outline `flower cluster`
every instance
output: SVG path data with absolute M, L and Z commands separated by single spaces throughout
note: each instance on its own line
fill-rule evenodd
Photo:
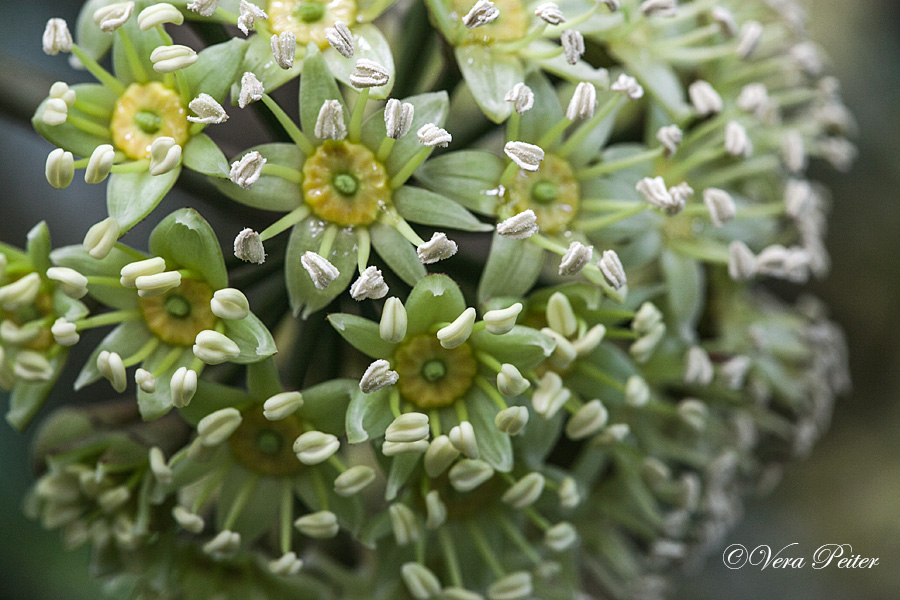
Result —
M 852 164 L 854 124 L 793 1 L 562 0 L 430 0 L 395 6 L 391 0 L 173 0 L 169 2 L 87 1 L 73 34 L 61 18 L 49 21 L 42 40 L 46 54 L 71 53 L 71 62 L 95 75 L 98 84 L 55 83 L 35 113 L 33 127 L 52 144 L 45 175 L 52 188 L 65 189 L 82 168 L 86 183 L 105 186 L 108 217 L 87 230 L 82 245 L 53 248 L 45 223 L 29 232 L 25 252 L 0 244 L 0 387 L 11 392 L 7 420 L 19 430 L 29 425 L 69 359 L 81 369 L 74 385 L 116 398 L 84 408 L 64 408 L 45 418 L 35 442 L 41 470 L 26 511 L 48 528 L 61 528 L 66 546 L 91 545 L 95 564 L 118 597 L 512 599 L 663 598 L 673 569 L 718 547 L 751 492 L 772 487 L 788 461 L 804 456 L 827 427 L 835 397 L 849 390 L 844 339 L 819 302 L 806 296 L 791 305 L 765 289 L 768 277 L 799 284 L 827 274 L 827 190 L 804 175 L 810 160 L 823 159 L 842 171 Z M 197 206 L 158 216 L 152 212 L 174 185 L 200 192 Z M 202 215 L 236 208 L 248 227 L 218 232 Z M 155 222 L 144 253 L 119 239 L 148 217 Z M 109 328 L 92 349 L 82 333 Z M 187 27 L 211 43 L 198 52 Z M 249 136 L 247 122 L 267 124 Z

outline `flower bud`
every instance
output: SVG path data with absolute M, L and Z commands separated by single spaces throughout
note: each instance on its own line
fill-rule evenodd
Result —
M 559 292 L 554 292 L 550 297 L 547 304 L 546 313 L 547 322 L 550 328 L 556 332 L 564 336 L 570 336 L 574 334 L 577 328 L 577 320 L 572 306 L 567 296 Z
M 644 95 L 644 91 L 642 87 L 637 81 L 636 79 L 623 73 L 618 78 L 610 87 L 611 90 L 622 94 L 632 100 L 640 99 Z
M 533 472 L 526 475 L 505 491 L 501 498 L 503 502 L 510 505 L 515 509 L 520 510 L 532 505 L 537 501 L 542 493 L 545 486 L 545 480 L 544 476 L 537 472 Z
M 585 52 L 585 45 L 583 36 L 578 30 L 572 29 L 568 29 L 561 32 L 560 40 L 564 55 L 567 62 L 571 65 L 577 64 Z
M 510 141 L 505 144 L 504 149 L 504 153 L 518 166 L 522 169 L 528 171 L 538 171 L 540 163 L 544 158 L 544 153 L 543 149 L 536 145 L 518 141 Z
M 197 53 L 192 49 L 186 46 L 177 44 L 156 47 L 151 53 L 150 58 L 154 72 L 165 74 L 171 73 L 187 67 L 195 63 L 198 59 Z
M 680 418 L 690 427 L 698 433 L 702 432 L 706 427 L 709 415 L 709 410 L 705 404 L 700 400 L 688 398 L 683 400 L 678 404 L 677 411 Z
M 688 384 L 696 384 L 704 386 L 708 385 L 712 380 L 714 375 L 712 363 L 709 356 L 705 350 L 698 346 L 692 346 L 688 351 L 686 357 L 686 363 L 684 375 L 684 381 Z
M 454 447 L 467 457 L 471 459 L 478 459 L 480 454 L 474 430 L 471 423 L 467 421 L 462 421 L 459 425 L 452 427 L 448 436 Z
M 388 511 L 394 537 L 398 546 L 403 546 L 418 541 L 421 534 L 419 524 L 416 515 L 407 505 L 396 503 L 389 506 Z
M 129 288 L 136 288 L 136 278 L 144 276 L 156 275 L 165 272 L 166 262 L 161 256 L 148 259 L 129 263 L 120 270 L 120 282 L 122 286 Z
M 438 490 L 431 490 L 425 495 L 426 513 L 426 528 L 430 530 L 435 530 L 445 523 L 447 518 L 447 507 L 441 499 Z
M 314 465 L 319 464 L 329 459 L 340 448 L 340 442 L 336 436 L 318 431 L 307 431 L 299 436 L 295 441 L 293 445 L 293 451 L 297 456 L 298 460 L 305 465 Z
M 50 153 L 46 161 L 45 170 L 45 175 L 47 180 L 51 186 L 57 189 L 64 189 L 70 185 L 74 177 L 74 158 L 71 152 L 68 152 L 58 147 Z
M 138 368 L 135 372 L 134 380 L 139 389 L 144 392 L 150 394 L 156 391 L 156 381 L 150 372 L 142 368 Z
M 518 302 L 506 308 L 488 311 L 484 315 L 484 320 L 487 332 L 497 335 L 502 335 L 508 333 L 515 326 L 517 317 L 523 308 L 522 304 Z
M 50 55 L 55 55 L 61 52 L 68 52 L 72 51 L 73 41 L 65 20 L 58 18 L 53 18 L 48 20 L 42 38 L 42 44 L 44 53 Z
M 389 80 L 389 73 L 385 67 L 373 61 L 366 59 L 359 59 L 356 63 L 354 71 L 350 74 L 349 81 L 352 86 L 358 88 L 367 88 L 385 85 Z
M 232 163 L 229 177 L 231 181 L 244 189 L 248 189 L 258 180 L 267 161 L 258 151 L 253 151 L 246 154 L 239 160 Z
M 294 526 L 303 534 L 309 537 L 317 539 L 327 539 L 336 536 L 340 528 L 335 513 L 326 510 L 309 514 L 299 518 L 294 522 Z
M 71 346 L 77 344 L 81 337 L 77 332 L 77 328 L 75 324 L 66 320 L 65 318 L 58 318 L 51 327 L 51 332 L 57 344 L 64 346 Z
M 605 250 L 598 265 L 604 277 L 604 280 L 612 287 L 617 290 L 621 289 L 627 282 L 626 274 L 620 260 L 615 251 L 611 250 Z
M 417 132 L 417 136 L 420 143 L 427 147 L 447 147 L 452 141 L 452 137 L 450 133 L 444 129 L 437 126 L 433 123 L 428 123 L 420 128 Z
M 650 397 L 650 389 L 645 380 L 641 377 L 637 375 L 632 375 L 626 380 L 625 393 L 626 402 L 629 406 L 638 407 L 646 405 Z
M 239 94 L 239 107 L 243 109 L 252 102 L 261 100 L 264 93 L 265 93 L 264 86 L 252 72 L 246 72 L 242 75 L 241 86 Z
M 23 350 L 17 354 L 13 368 L 13 372 L 14 376 L 22 380 L 35 383 L 49 381 L 53 376 L 54 371 L 53 367 L 44 355 L 40 353 L 28 350 Z
M 46 270 L 47 278 L 54 281 L 62 292 L 67 296 L 74 299 L 79 299 L 85 296 L 87 293 L 88 278 L 73 269 L 65 267 L 52 267 Z
M 203 552 L 214 558 L 226 558 L 236 553 L 240 549 L 241 538 L 240 534 L 227 530 L 223 530 L 203 546 Z
M 451 468 L 448 475 L 451 484 L 456 491 L 461 492 L 467 492 L 476 488 L 494 476 L 494 471 L 490 465 L 484 461 L 471 459 L 462 459 Z
M 250 28 L 254 28 L 256 19 L 263 20 L 268 19 L 268 15 L 258 6 L 245 0 L 241 0 L 239 7 L 240 13 L 237 22 L 238 29 L 245 35 L 249 35 Z
M 285 31 L 279 34 L 273 34 L 270 39 L 270 46 L 276 63 L 281 68 L 287 70 L 293 68 L 297 45 L 296 36 L 293 32 Z
M 519 114 L 523 114 L 532 108 L 534 104 L 534 92 L 528 86 L 523 83 L 517 83 L 504 97 L 505 101 L 513 103 L 515 111 Z
M 66 122 L 68 117 L 68 106 L 64 100 L 57 98 L 49 98 L 45 103 L 41 120 L 46 124 L 52 126 L 60 125 Z
M 98 355 L 96 365 L 98 370 L 103 377 L 110 381 L 113 388 L 120 393 L 124 392 L 127 386 L 126 370 L 121 356 L 117 353 L 104 350 Z
M 137 18 L 138 25 L 141 31 L 147 31 L 155 27 L 161 26 L 170 23 L 176 25 L 181 25 L 184 20 L 184 16 L 176 7 L 171 4 L 163 2 L 149 6 L 140 12 Z
M 84 238 L 83 244 L 83 248 L 91 257 L 99 260 L 105 258 L 113 248 L 117 241 L 120 234 L 120 228 L 117 220 L 113 216 L 108 218 L 92 226 L 87 232 Z
M 577 410 L 567 423 L 565 428 L 565 432 L 568 437 L 573 440 L 578 440 L 586 438 L 596 433 L 607 424 L 608 418 L 608 412 L 600 400 L 596 399 L 585 404 Z
M 571 121 L 579 119 L 586 120 L 593 117 L 596 104 L 596 89 L 592 84 L 585 82 L 579 82 L 567 107 L 566 118 Z
M 471 29 L 486 25 L 497 19 L 500 15 L 499 9 L 489 0 L 478 0 L 472 7 L 466 15 L 462 17 L 462 21 L 466 28 Z
M 95 184 L 100 183 L 106 179 L 110 172 L 115 158 L 115 151 L 112 145 L 104 144 L 96 147 L 91 156 L 85 170 L 84 179 L 87 184 Z
M 150 158 L 149 173 L 154 176 L 165 174 L 177 167 L 180 161 L 182 152 L 182 147 L 176 143 L 172 137 L 162 136 L 157 138 L 152 142 L 150 152 Z
M 241 260 L 258 264 L 264 263 L 266 255 L 264 246 L 259 234 L 250 228 L 245 228 L 236 237 L 234 241 L 234 255 Z
M 538 5 L 534 11 L 535 15 L 550 25 L 558 25 L 566 20 L 562 12 L 557 4 L 549 2 Z
M 396 384 L 399 379 L 399 373 L 390 369 L 390 363 L 386 360 L 380 359 L 371 363 L 361 378 L 359 386 L 361 391 L 368 394 L 388 386 Z
M 522 376 L 518 369 L 514 365 L 507 363 L 501 364 L 501 369 L 497 376 L 497 385 L 498 389 L 503 396 L 510 397 L 518 396 L 525 392 L 530 386 L 530 382 Z
M 429 444 L 427 440 L 424 439 L 412 442 L 397 442 L 385 441 L 382 445 L 382 453 L 386 456 L 395 456 L 400 454 L 409 453 L 421 454 L 427 451 Z
M 336 494 L 342 497 L 350 497 L 360 492 L 371 483 L 376 477 L 376 473 L 371 467 L 363 465 L 357 465 L 340 474 L 334 481 L 334 490 Z
M 185 367 L 181 367 L 173 373 L 170 382 L 170 388 L 173 405 L 177 408 L 183 408 L 188 405 L 196 392 L 198 384 L 198 378 L 196 372 Z
M 374 266 L 369 266 L 363 272 L 357 280 L 351 285 L 350 290 L 351 297 L 358 302 L 367 299 L 379 299 L 384 297 L 389 292 L 389 288 L 385 282 L 381 271 Z
M 560 500 L 561 507 L 570 509 L 575 507 L 580 503 L 581 498 L 576 481 L 571 477 L 566 477 L 561 480 L 558 490 L 558 493 Z
M 266 400 L 263 406 L 263 414 L 266 419 L 272 421 L 282 420 L 293 414 L 302 406 L 304 402 L 302 394 L 298 392 L 282 392 L 271 397 Z
M 205 124 L 221 124 L 228 120 L 229 117 L 222 105 L 211 96 L 202 92 L 188 104 L 189 108 L 198 116 L 188 116 L 187 120 L 191 122 Z
M 489 600 L 518 600 L 530 597 L 533 592 L 531 574 L 525 571 L 519 571 L 507 575 L 499 579 L 489 586 L 487 592 Z
M 401 576 L 406 586 L 413 598 L 417 600 L 427 600 L 436 596 L 441 593 L 441 585 L 439 580 L 435 574 L 422 564 L 415 562 L 409 562 L 402 565 L 401 570 Z
M 173 479 L 173 472 L 166 462 L 165 456 L 160 448 L 153 446 L 149 452 L 149 461 L 150 469 L 155 479 L 160 485 L 167 486 L 171 484 Z
M 343 107 L 338 100 L 325 100 L 320 109 L 314 129 L 315 136 L 320 139 L 343 140 L 347 134 L 347 130 L 344 121 L 344 112 Z
M 223 288 L 215 292 L 210 302 L 210 307 L 213 314 L 221 319 L 230 320 L 241 320 L 249 316 L 250 312 L 249 301 L 241 291 L 234 288 Z
M 205 526 L 204 520 L 199 516 L 189 511 L 180 505 L 173 508 L 172 512 L 172 516 L 180 526 L 191 533 L 198 534 L 202 532 Z
M 198 437 L 202 445 L 209 447 L 217 446 L 227 440 L 238 428 L 242 422 L 242 417 L 240 413 L 237 409 L 229 407 L 218 410 L 202 418 L 197 425 L 197 431 Z
M 180 286 L 182 279 L 181 273 L 177 271 L 168 271 L 152 275 L 142 275 L 135 278 L 135 286 L 138 290 L 138 295 L 143 298 L 150 298 L 161 295 L 171 290 Z
M 561 522 L 548 529 L 545 533 L 544 540 L 544 544 L 552 550 L 556 552 L 562 552 L 571 548 L 577 542 L 578 538 L 577 532 L 573 526 L 567 522 Z
M 723 102 L 721 97 L 716 91 L 708 82 L 701 80 L 697 80 L 689 86 L 688 93 L 695 110 L 701 116 L 705 116 L 721 112 L 723 108 Z
M 297 575 L 301 569 L 303 564 L 302 560 L 298 559 L 295 552 L 291 551 L 286 553 L 278 559 L 269 562 L 267 566 L 270 572 L 275 575 L 288 577 Z
M 396 418 L 387 428 L 385 432 L 385 439 L 389 442 L 405 442 L 409 443 L 427 439 L 429 434 L 429 420 L 428 416 L 422 413 L 412 412 L 403 414 Z
M 469 307 L 458 316 L 454 321 L 437 332 L 437 337 L 442 347 L 448 349 L 452 349 L 461 345 L 467 341 L 472 332 L 476 316 L 475 308 Z
M 504 237 L 512 239 L 526 239 L 537 233 L 539 229 L 536 215 L 533 210 L 528 209 L 513 216 L 497 224 L 496 229 L 497 233 Z
M 301 258 L 301 264 L 309 275 L 316 289 L 321 290 L 327 288 L 329 284 L 340 276 L 339 270 L 325 258 L 311 251 L 306 251 Z
M 515 436 L 522 432 L 527 424 L 529 418 L 529 414 L 527 408 L 522 406 L 513 406 L 498 412 L 494 419 L 494 423 L 498 430 L 511 436 Z
M 459 455 L 459 451 L 455 447 L 446 435 L 439 435 L 432 440 L 426 452 L 423 460 L 426 473 L 432 478 L 440 476 L 456 459 Z
M 657 134 L 657 138 L 663 146 L 665 156 L 670 157 L 676 153 L 683 139 L 683 131 L 676 125 L 671 125 L 660 128 Z
M 344 22 L 340 21 L 336 21 L 332 27 L 326 28 L 325 33 L 327 42 L 339 53 L 346 58 L 351 58 L 355 52 L 355 46 L 354 39 L 350 30 Z
M 386 300 L 384 305 L 379 327 L 379 334 L 382 340 L 392 343 L 399 343 L 405 338 L 407 330 L 407 314 L 403 304 L 397 297 L 391 297 Z

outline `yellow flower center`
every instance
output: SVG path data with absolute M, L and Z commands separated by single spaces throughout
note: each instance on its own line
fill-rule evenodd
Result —
M 380 208 L 388 204 L 391 197 L 388 175 L 385 168 L 365 146 L 343 141 L 326 141 L 306 161 L 303 167 L 303 194 L 305 202 L 319 218 L 342 226 L 368 225 L 374 221 Z
M 266 477 L 286 477 L 295 475 L 303 470 L 303 465 L 292 451 L 293 442 L 304 432 L 299 420 L 294 414 L 284 419 L 273 421 L 266 419 L 259 405 L 255 405 L 250 409 L 243 412 L 241 425 L 229 439 L 230 448 L 236 460 L 250 471 Z
M 298 46 L 303 47 L 312 42 L 323 49 L 328 45 L 325 30 L 339 20 L 351 26 L 356 22 L 357 6 L 355 0 L 270 0 L 268 7 L 269 23 L 274 33 L 293 32 L 296 37 Z
M 571 168 L 566 161 L 552 155 L 546 155 L 538 171 L 534 172 L 519 171 L 515 180 L 508 192 L 510 211 L 515 214 L 530 209 L 534 211 L 541 231 L 551 234 L 563 231 L 576 214 L 580 203 L 580 190 Z
M 500 13 L 497 19 L 491 23 L 467 31 L 466 43 L 487 45 L 493 42 L 509 42 L 519 40 L 527 33 L 529 25 L 529 14 L 521 0 L 493 0 L 495 6 L 499 9 Z M 461 17 L 469 12 L 475 3 L 473 0 L 453 0 L 452 5 L 453 10 Z
M 140 298 L 140 306 L 148 329 L 165 343 L 176 345 L 191 346 L 199 332 L 215 327 L 217 320 L 210 307 L 213 291 L 205 282 L 184 278 L 180 286 L 164 294 L 150 298 Z
M 6 311 L 0 310 L 0 321 L 9 320 L 20 327 L 30 322 L 51 317 L 56 318 L 53 306 L 52 295 L 42 288 L 33 302 L 14 311 Z M 47 350 L 54 345 L 55 341 L 49 326 L 40 327 L 40 333 L 36 338 L 21 347 L 25 349 L 39 352 Z
M 176 144 L 183 145 L 189 137 L 186 111 L 177 93 L 159 82 L 153 82 L 146 84 L 131 84 L 116 102 L 111 119 L 111 134 L 115 145 L 131 159 L 140 159 L 149 158 L 151 144 L 159 137 L 172 137 Z
M 427 409 L 448 406 L 463 395 L 471 386 L 478 367 L 468 343 L 452 349 L 443 349 L 435 335 L 420 335 L 413 338 L 398 348 L 394 355 L 392 365 L 399 375 L 399 390 L 403 398 L 420 408 Z

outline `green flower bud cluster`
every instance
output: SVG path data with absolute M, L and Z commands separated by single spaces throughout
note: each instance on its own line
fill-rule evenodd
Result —
M 717 550 L 750 493 L 772 487 L 789 461 L 805 456 L 827 428 L 835 398 L 849 389 L 844 339 L 819 302 L 806 296 L 790 305 L 766 290 L 767 277 L 799 284 L 827 274 L 825 190 L 804 176 L 810 159 L 850 167 L 854 124 L 803 25 L 802 9 L 793 1 L 620 1 L 428 0 L 397 8 L 391 0 L 139 1 L 105 6 L 87 2 L 73 38 L 63 20 L 52 19 L 43 38 L 46 53 L 70 52 L 99 83 L 53 86 L 33 118 L 36 131 L 55 146 L 45 165 L 49 185 L 65 189 L 82 168 L 86 183 L 104 185 L 108 218 L 88 229 L 82 245 L 53 249 L 44 223 L 29 232 L 26 252 L 0 244 L 0 387 L 10 392 L 9 422 L 21 430 L 39 410 L 75 345 L 76 386 L 115 398 L 84 408 L 63 408 L 45 418 L 35 441 L 40 473 L 26 511 L 48 528 L 61 529 L 66 546 L 91 545 L 95 565 L 115 597 L 500 599 L 598 597 L 622 599 L 664 596 L 677 567 Z M 201 209 L 152 214 L 172 188 L 187 183 Z M 218 231 L 200 214 L 235 209 L 260 230 Z M 198 51 L 174 41 L 189 27 L 216 41 L 232 34 L 235 25 L 241 34 Z M 118 240 L 148 217 L 156 223 L 143 252 Z M 254 112 L 271 127 L 251 134 L 227 120 L 238 111 Z M 249 146 L 228 160 L 218 130 Z M 102 341 L 83 351 L 80 333 L 108 327 Z M 298 113 L 282 104 L 299 78 Z M 112 50 L 112 73 L 98 62 Z

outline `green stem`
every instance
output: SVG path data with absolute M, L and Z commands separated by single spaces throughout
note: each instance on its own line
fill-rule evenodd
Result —
M 280 543 L 282 554 L 287 554 L 291 548 L 293 516 L 293 501 L 292 480 L 289 478 L 284 478 L 282 482 L 282 490 L 280 512 Z

